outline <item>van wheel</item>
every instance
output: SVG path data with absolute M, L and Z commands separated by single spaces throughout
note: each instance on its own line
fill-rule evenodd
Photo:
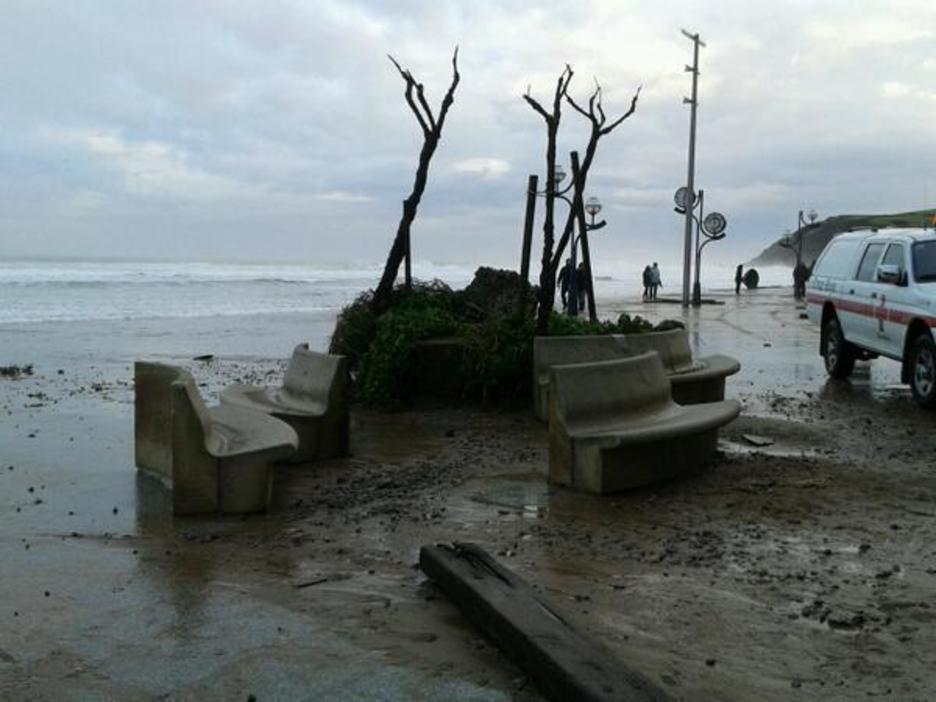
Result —
M 922 407 L 929 409 L 936 408 L 936 346 L 929 332 L 924 332 L 915 338 L 911 347 L 910 364 L 910 383 L 914 401 Z
M 838 321 L 834 316 L 827 321 L 823 330 L 823 352 L 826 370 L 831 377 L 842 379 L 849 377 L 853 370 L 856 358 L 855 350 L 853 346 L 845 340 Z

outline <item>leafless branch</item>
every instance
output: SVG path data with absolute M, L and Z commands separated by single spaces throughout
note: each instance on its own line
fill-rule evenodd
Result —
M 552 118 L 545 110 L 536 99 L 531 96 L 529 92 L 523 96 L 523 99 L 537 112 L 548 122 L 550 122 Z
M 417 119 L 422 130 L 425 135 L 429 134 L 430 128 L 416 103 L 413 98 L 414 87 L 421 96 L 422 88 L 420 83 L 417 89 L 417 84 L 410 71 L 403 69 L 393 56 L 388 54 L 389 59 L 397 69 L 406 84 L 405 97 L 407 103 Z
M 541 115 L 548 124 L 552 124 L 557 121 L 561 110 L 561 102 L 563 97 L 567 97 L 568 88 L 574 73 L 571 67 L 567 64 L 558 79 L 554 95 L 554 99 L 553 114 L 548 113 L 536 99 L 531 96 L 529 84 L 525 95 L 523 95 L 523 99 L 537 112 Z
M 609 125 L 601 129 L 601 134 L 606 135 L 612 131 L 635 112 L 637 104 L 642 88 L 640 85 L 632 98 L 631 104 L 627 112 L 626 112 L 620 117 Z
M 577 104 L 575 100 L 570 96 L 566 95 L 567 102 L 578 112 L 588 119 L 592 119 L 592 115 L 591 110 L 587 111 Z
M 448 111 L 454 101 L 454 93 L 460 81 L 460 75 L 457 63 L 459 48 L 460 47 L 456 46 L 453 53 L 452 63 L 453 75 L 452 81 L 441 103 L 438 120 L 434 124 L 434 128 L 437 134 L 441 134 L 443 124 Z
M 434 130 L 435 127 L 435 119 L 429 106 L 425 98 L 423 83 L 416 83 L 416 92 L 419 103 L 425 112 L 427 118 L 430 125 Z

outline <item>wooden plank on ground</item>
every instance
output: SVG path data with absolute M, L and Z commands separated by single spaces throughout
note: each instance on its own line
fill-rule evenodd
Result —
M 559 702 L 644 702 L 670 700 L 669 696 L 641 675 L 628 669 L 603 646 L 576 630 L 548 601 L 521 578 L 500 564 L 476 544 L 460 543 L 452 546 L 423 546 L 420 552 L 420 567 L 459 608 L 470 621 L 501 648 L 534 682 L 549 699 Z

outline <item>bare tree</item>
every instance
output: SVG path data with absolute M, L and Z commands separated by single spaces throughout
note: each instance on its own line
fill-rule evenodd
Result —
M 538 101 L 530 95 L 529 88 L 523 98 L 544 119 L 547 129 L 545 205 L 544 234 L 536 329 L 536 334 L 547 334 L 549 319 L 554 304 L 556 274 L 557 266 L 553 262 L 555 193 L 556 189 L 555 174 L 556 152 L 556 142 L 561 116 L 562 99 L 567 97 L 567 90 L 573 76 L 573 70 L 567 64 L 557 81 L 553 99 L 552 113 L 547 112 Z
M 580 166 L 579 177 L 574 185 L 578 199 L 583 198 L 588 174 L 596 153 L 599 140 L 610 133 L 633 114 L 636 109 L 642 86 L 638 88 L 632 98 L 629 110 L 608 125 L 602 102 L 602 89 L 596 78 L 595 83 L 595 89 L 589 98 L 587 110 L 582 107 L 569 95 L 565 96 L 568 103 L 578 112 L 587 118 L 591 124 L 591 129 L 583 161 Z M 572 233 L 575 221 L 576 215 L 574 210 L 569 213 L 563 233 L 552 259 L 552 268 L 557 269 Z M 592 277 L 588 271 L 589 279 Z
M 410 230 L 427 183 L 430 161 L 438 145 L 447 114 L 454 101 L 454 94 L 460 80 L 457 62 L 459 50 L 456 46 L 452 59 L 453 78 L 439 108 L 438 117 L 434 115 L 426 99 L 423 84 L 416 81 L 409 69 L 405 69 L 391 56 L 387 56 L 403 78 L 405 85 L 404 96 L 423 133 L 423 143 L 419 156 L 418 165 L 411 193 L 403 202 L 403 210 L 395 238 L 388 256 L 382 276 L 374 295 L 372 306 L 375 311 L 381 312 L 390 305 L 394 284 L 399 273 L 400 264 L 406 259 L 405 282 L 408 289 L 411 284 Z

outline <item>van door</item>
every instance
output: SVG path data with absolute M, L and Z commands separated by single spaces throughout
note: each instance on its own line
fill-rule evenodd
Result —
M 908 286 L 908 276 L 907 247 L 902 243 L 895 242 L 888 245 L 879 266 L 898 266 L 900 278 L 899 284 L 885 282 L 878 279 L 874 333 L 877 337 L 881 353 L 898 359 L 902 357 L 904 341 L 908 322 L 913 308 L 913 294 Z
M 877 332 L 876 308 L 879 302 L 879 287 L 885 287 L 876 282 L 877 267 L 883 254 L 886 244 L 882 242 L 868 243 L 862 255 L 854 278 L 847 286 L 850 300 L 848 321 L 843 323 L 846 329 L 845 335 L 848 340 L 868 349 L 879 351 L 883 343 Z

